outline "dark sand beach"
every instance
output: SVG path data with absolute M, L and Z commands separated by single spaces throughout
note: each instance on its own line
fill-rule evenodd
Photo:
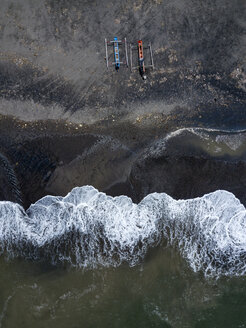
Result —
M 172 131 L 186 127 L 198 127 L 235 130 L 244 128 L 246 123 L 245 106 L 245 38 L 244 5 L 242 1 L 217 1 L 212 4 L 208 2 L 179 1 L 164 3 L 160 1 L 114 2 L 113 8 L 111 1 L 63 1 L 58 3 L 51 1 L 2 1 L 0 35 L 1 42 L 0 63 L 0 110 L 1 118 L 0 141 L 2 154 L 8 159 L 11 168 L 15 173 L 25 207 L 47 193 L 63 195 L 77 185 L 92 184 L 102 190 L 108 190 L 114 183 L 124 181 L 128 178 L 133 162 L 144 147 Z M 112 68 L 106 70 L 105 59 L 104 37 L 111 38 L 116 34 L 133 42 L 141 38 L 152 44 L 155 66 L 155 70 L 147 70 L 148 79 L 144 82 L 139 74 L 123 67 L 118 73 Z M 91 168 L 79 168 L 91 146 L 95 148 L 91 159 L 86 158 L 85 166 L 94 163 Z M 107 143 L 117 143 L 115 152 L 106 154 L 103 149 Z M 12 200 L 6 185 L 1 192 L 1 200 Z M 214 187 L 221 188 L 219 181 Z

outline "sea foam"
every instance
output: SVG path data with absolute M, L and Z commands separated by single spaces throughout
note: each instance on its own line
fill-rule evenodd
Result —
M 138 204 L 134 204 L 131 199 L 125 196 L 112 197 L 100 192 L 91 186 L 75 187 L 66 197 L 47 196 L 39 200 L 26 211 L 20 205 L 7 201 L 0 202 L 0 241 L 1 253 L 10 258 L 18 256 L 33 260 L 49 260 L 52 264 L 66 263 L 80 267 L 111 266 L 117 266 L 126 261 L 131 266 L 138 264 L 144 257 L 148 249 L 157 245 L 165 240 L 170 247 L 176 247 L 195 272 L 202 271 L 205 276 L 236 275 L 244 275 L 246 271 L 246 213 L 245 208 L 235 196 L 230 192 L 219 190 L 199 198 L 187 200 L 175 200 L 164 193 L 154 193 L 147 196 Z

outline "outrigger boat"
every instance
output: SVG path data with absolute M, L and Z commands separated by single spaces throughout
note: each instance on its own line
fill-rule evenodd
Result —
M 148 45 L 148 47 L 143 47 L 143 41 L 139 39 L 137 47 L 130 45 L 130 55 L 131 71 L 135 69 L 139 69 L 139 72 L 141 76 L 144 80 L 147 78 L 146 73 L 146 68 L 150 68 L 154 69 L 154 66 L 153 57 L 151 44 Z M 133 66 L 132 56 L 132 52 L 133 50 L 137 50 L 138 52 L 138 64 L 137 66 Z M 149 65 L 145 65 L 143 51 L 145 49 L 146 49 L 149 51 L 150 57 L 150 63 Z
M 109 67 L 109 65 L 114 65 L 117 72 L 119 69 L 121 64 L 126 65 L 128 68 L 128 60 L 127 45 L 127 41 L 125 37 L 124 41 L 118 40 L 117 36 L 113 38 L 115 39 L 111 41 L 107 41 L 106 37 L 105 39 L 105 43 L 106 57 L 106 64 L 108 69 Z M 120 61 L 120 47 L 123 43 L 124 44 L 125 52 L 125 61 Z M 111 57 L 108 52 L 108 48 L 109 46 L 113 46 L 113 48 L 114 62 L 109 62 L 109 58 Z

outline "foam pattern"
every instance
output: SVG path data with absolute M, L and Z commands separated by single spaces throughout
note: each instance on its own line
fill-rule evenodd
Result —
M 10 202 L 0 202 L 0 241 L 1 253 L 9 258 L 16 257 L 22 257 L 33 260 L 47 260 L 54 264 L 65 263 L 79 267 L 117 266 L 126 261 L 131 266 L 138 264 L 144 257 L 148 249 L 157 245 L 165 240 L 170 247 L 175 247 L 187 261 L 194 272 L 201 271 L 207 276 L 234 275 L 246 275 L 246 213 L 245 208 L 233 194 L 226 191 L 219 190 L 199 198 L 187 200 L 175 200 L 164 193 L 154 193 L 147 196 L 138 204 L 134 204 L 131 199 L 125 196 L 112 197 L 100 192 L 91 186 L 75 187 L 66 197 L 47 196 L 39 200 L 26 211 L 18 204 Z

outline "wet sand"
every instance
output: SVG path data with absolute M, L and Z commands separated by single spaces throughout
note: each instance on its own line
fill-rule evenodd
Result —
M 218 189 L 223 189 L 233 192 L 245 205 L 245 148 L 246 143 L 244 131 L 225 132 L 203 128 L 180 128 L 162 123 L 157 120 L 150 126 L 143 126 L 143 122 L 117 124 L 117 122 L 104 122 L 99 126 L 90 126 L 50 121 L 26 123 L 20 121 L 2 117 L 0 121 L 1 127 L 1 152 L 8 161 L 9 169 L 16 180 L 16 187 L 5 182 L 2 188 L 1 196 L 2 200 L 14 200 L 18 202 L 22 201 L 25 208 L 47 194 L 64 196 L 76 186 L 91 185 L 113 196 L 124 194 L 138 202 L 150 192 L 165 192 L 177 199 L 193 198 Z M 168 131 L 172 128 L 174 132 Z M 21 198 L 16 197 L 17 193 Z

